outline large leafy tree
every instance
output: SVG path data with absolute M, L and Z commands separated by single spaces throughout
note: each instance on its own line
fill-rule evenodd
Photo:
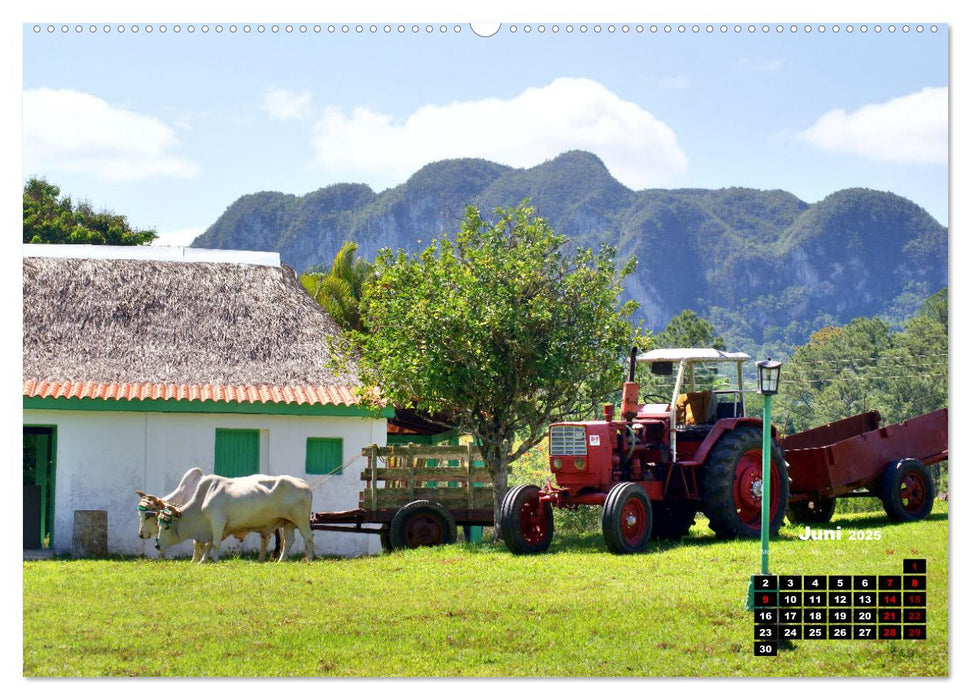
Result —
M 128 245 L 141 245 L 149 243 L 158 237 L 154 230 L 135 230 L 129 224 L 126 217 L 105 210 L 96 212 L 86 201 L 74 205 L 69 197 L 60 197 L 60 189 L 43 179 L 31 178 L 25 185 L 23 195 L 23 243 L 30 243 Z
M 509 465 L 544 438 L 548 423 L 587 407 L 592 396 L 604 396 L 622 380 L 620 362 L 635 335 L 629 319 L 634 303 L 619 304 L 622 277 L 633 269 L 633 260 L 617 272 L 614 249 L 567 251 L 567 242 L 525 202 L 511 209 L 496 209 L 494 222 L 485 220 L 477 209 L 469 206 L 456 236 L 435 241 L 419 255 L 383 251 L 376 260 L 376 278 L 364 287 L 363 316 L 369 332 L 353 334 L 360 352 L 359 366 L 364 383 L 377 388 L 395 405 L 412 407 L 442 418 L 442 425 L 474 435 L 494 483 L 497 510 L 506 491 Z
M 337 253 L 329 271 L 311 270 L 301 276 L 300 281 L 309 294 L 321 305 L 340 327 L 346 330 L 364 331 L 365 327 L 361 316 L 360 303 L 365 283 L 373 277 L 375 267 L 367 260 L 356 256 L 358 245 L 351 241 L 346 241 Z

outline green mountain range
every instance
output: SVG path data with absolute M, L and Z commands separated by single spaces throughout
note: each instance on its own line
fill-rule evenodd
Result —
M 192 244 L 198 247 L 279 251 L 284 262 L 299 271 L 331 261 L 345 239 L 359 243 L 359 254 L 371 258 L 382 246 L 417 251 L 433 238 L 456 230 L 467 203 L 489 212 L 497 206 L 512 206 L 527 197 L 554 228 L 583 246 L 616 245 L 621 256 L 637 255 L 638 269 L 627 281 L 626 292 L 640 303 L 641 320 L 657 331 L 684 308 L 709 318 L 730 345 L 743 350 L 801 343 L 817 328 L 863 316 L 883 315 L 895 321 L 910 315 L 925 298 L 947 284 L 947 230 L 915 203 L 891 193 L 858 188 L 837 191 L 811 205 L 782 190 L 724 189 L 630 190 L 617 181 L 594 154 L 573 150 L 532 168 L 518 169 L 478 159 L 447 160 L 426 165 L 402 185 L 377 193 L 362 184 L 335 184 L 301 196 L 266 191 L 242 196 Z

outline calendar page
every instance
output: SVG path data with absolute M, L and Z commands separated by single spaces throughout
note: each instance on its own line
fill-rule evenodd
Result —
M 540 9 L 443 2 L 430 13 L 400 3 L 386 8 L 186 3 L 154 7 L 30 6 L 7 39 L 23 70 L 10 102 L 20 154 L 23 236 L 7 276 L 23 313 L 4 327 L 20 329 L 22 395 L 9 444 L 23 447 L 23 677 L 705 678 L 951 678 L 956 621 L 949 508 L 950 396 L 949 330 L 961 337 L 949 311 L 950 216 L 967 195 L 950 178 L 959 71 L 960 34 L 937 2 L 861 9 L 845 20 L 835 7 L 654 7 L 654 3 Z

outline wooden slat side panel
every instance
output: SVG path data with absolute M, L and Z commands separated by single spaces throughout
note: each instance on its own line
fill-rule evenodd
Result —
M 389 447 L 368 446 L 362 450 L 362 454 L 372 453 L 379 458 L 400 457 L 412 457 L 428 459 L 466 459 L 481 460 L 481 453 L 478 447 L 466 446 L 442 445 L 438 446 L 418 445 L 398 445 Z
M 447 508 L 467 508 L 469 501 L 468 493 L 463 489 L 416 489 L 412 490 L 408 489 L 379 489 L 377 493 L 377 502 L 374 508 L 399 508 L 414 500 L 429 500 L 438 502 Z M 493 492 L 491 487 L 472 488 L 472 508 L 493 508 Z
M 416 468 L 413 472 L 416 479 L 427 481 L 441 481 L 445 480 L 456 481 L 463 481 L 469 478 L 466 470 L 460 467 L 430 467 L 426 468 Z M 407 469 L 393 468 L 382 468 L 376 470 L 376 478 L 383 481 L 402 480 L 408 479 L 412 471 Z M 491 483 L 491 476 L 486 468 L 475 468 L 470 471 L 473 482 Z M 371 481 L 372 477 L 368 470 L 361 473 L 361 480 Z

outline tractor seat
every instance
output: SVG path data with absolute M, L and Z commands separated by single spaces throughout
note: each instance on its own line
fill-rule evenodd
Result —
M 697 392 L 690 392 L 680 395 L 677 400 L 676 409 L 677 424 L 686 426 L 699 425 L 709 425 L 715 421 L 718 406 L 717 399 L 712 390 Z

